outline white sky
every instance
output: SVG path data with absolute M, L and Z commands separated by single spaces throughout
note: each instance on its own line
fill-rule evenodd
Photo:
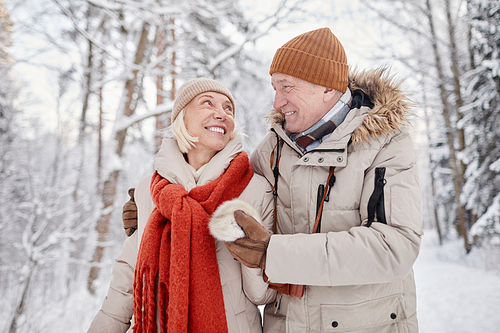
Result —
M 363 57 L 370 54 L 370 50 L 380 38 L 376 33 L 376 29 L 370 28 L 368 20 L 363 20 L 358 13 L 354 14 L 353 11 L 360 8 L 359 0 L 311 0 L 306 7 L 308 11 L 322 14 L 325 18 L 309 18 L 300 23 L 280 25 L 280 30 L 276 29 L 271 30 L 270 34 L 257 41 L 256 49 L 269 55 L 269 63 L 276 50 L 289 40 L 298 35 L 308 31 L 328 26 L 339 39 L 346 50 L 348 61 L 351 66 L 357 65 L 364 69 L 373 66 Z M 51 110 L 43 116 L 44 125 L 55 129 L 57 118 L 57 104 L 53 97 L 59 93 L 55 90 L 57 86 L 57 77 L 52 77 L 48 70 L 21 63 L 16 66 L 20 78 L 24 81 L 23 85 L 31 87 L 24 90 L 30 92 L 30 105 L 25 105 L 25 109 L 40 113 L 40 109 Z M 258 21 L 276 10 L 280 0 L 241 0 L 243 7 L 251 17 Z M 69 68 L 71 62 L 67 55 L 62 57 L 54 57 L 54 54 L 48 53 L 42 56 L 38 56 L 38 62 L 43 63 L 57 67 L 61 66 Z M 78 105 L 68 104 L 63 100 L 60 106 L 61 110 L 74 109 L 76 113 L 80 112 Z M 31 45 L 35 45 L 41 42 L 33 38 L 26 37 L 21 42 Z M 73 50 L 73 56 L 79 56 L 78 50 Z M 74 96 L 70 96 L 69 100 L 74 101 Z M 25 48 L 24 44 L 19 47 Z
M 370 48 L 374 46 L 379 38 L 375 31 L 365 19 L 360 25 L 361 14 L 355 15 L 351 12 L 360 8 L 359 0 L 311 0 L 306 8 L 312 12 L 322 13 L 325 17 L 324 19 L 310 18 L 301 23 L 295 24 L 286 24 L 280 25 L 280 30 L 273 29 L 269 35 L 264 37 L 257 41 L 256 48 L 259 50 L 267 53 L 272 57 L 277 49 L 292 38 L 305 32 L 324 27 L 329 27 L 343 45 L 346 50 L 347 57 L 350 65 L 368 66 L 369 64 L 363 56 Z M 279 4 L 280 0 L 242 0 L 242 4 L 252 17 L 259 19 L 275 11 L 276 6 Z

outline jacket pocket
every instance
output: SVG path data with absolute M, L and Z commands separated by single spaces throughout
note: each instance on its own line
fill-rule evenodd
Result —
M 288 296 L 278 293 L 276 300 L 272 303 L 266 305 L 264 312 L 263 331 L 267 333 L 284 333 L 286 330 L 286 316 L 288 305 Z
M 329 304 L 321 305 L 321 332 L 348 332 L 371 333 L 390 333 L 401 332 L 402 322 L 405 322 L 406 318 L 403 305 L 403 300 L 401 295 L 397 295 L 355 304 L 347 304 L 331 305 Z

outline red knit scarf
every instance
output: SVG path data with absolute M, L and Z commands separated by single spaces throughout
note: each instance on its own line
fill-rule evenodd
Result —
M 241 152 L 231 163 L 227 169 L 218 179 L 203 186 L 195 187 L 188 193 L 181 185 L 171 184 L 157 173 L 153 175 L 151 185 L 151 194 L 155 207 L 147 222 L 140 245 L 134 279 L 134 332 L 156 333 L 156 300 L 158 298 L 161 332 L 175 333 L 180 332 L 228 332 L 214 238 L 209 234 L 208 223 L 210 216 L 222 202 L 238 197 L 254 175 L 246 152 Z M 155 279 L 158 278 L 158 286 L 155 290 Z

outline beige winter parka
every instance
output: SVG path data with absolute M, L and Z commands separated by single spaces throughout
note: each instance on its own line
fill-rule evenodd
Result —
M 270 184 L 276 184 L 272 169 L 279 155 L 279 176 L 277 186 L 277 235 L 272 236 L 267 252 L 266 273 L 271 282 L 301 284 L 306 285 L 304 297 L 300 298 L 279 294 L 274 302 L 266 306 L 264 321 L 264 332 L 392 332 L 418 332 L 416 313 L 416 295 L 412 266 L 418 255 L 422 230 L 419 178 L 412 140 L 404 128 L 409 112 L 409 104 L 397 85 L 384 70 L 350 74 L 350 91 L 360 89 L 369 96 L 374 105 L 372 109 L 365 107 L 351 109 L 343 123 L 313 151 L 303 154 L 291 141 L 283 128 L 281 112 L 275 111 L 271 117 L 274 121 L 271 131 L 252 154 L 251 161 L 256 172 L 266 177 Z M 330 167 L 334 167 L 335 180 L 324 206 L 319 233 L 312 234 L 318 200 L 318 187 L 326 185 Z M 379 184 L 384 184 L 382 199 L 374 200 L 376 215 L 373 223 L 368 227 L 368 203 L 375 190 L 376 177 Z M 278 136 L 280 151 L 276 149 Z
M 113 268 L 113 275 L 107 295 L 100 310 L 94 319 L 88 331 L 92 333 L 113 333 L 131 331 L 131 320 L 133 313 L 133 279 L 139 245 L 147 220 L 154 207 L 150 194 L 150 186 L 151 176 L 143 178 L 135 191 L 135 199 L 138 209 L 138 230 L 129 238 L 125 242 L 124 248 L 115 261 Z M 263 304 L 272 300 L 275 295 L 274 291 L 269 290 L 262 278 L 261 270 L 248 268 L 233 259 L 223 242 L 217 241 L 217 256 L 225 306 L 228 328 L 229 333 L 249 333 L 262 332 L 261 316 L 256 304 Z M 238 133 L 222 151 L 218 152 L 204 168 L 197 184 L 187 163 L 179 150 L 175 138 L 165 138 L 155 161 L 155 170 L 170 182 L 183 185 L 188 192 L 194 187 L 204 185 L 218 178 L 235 156 L 243 150 L 241 137 Z M 253 206 L 261 215 L 264 224 L 268 229 L 272 229 L 272 216 L 273 200 L 268 182 L 262 176 L 255 175 L 239 198 Z M 248 293 L 248 298 L 243 291 L 243 286 Z

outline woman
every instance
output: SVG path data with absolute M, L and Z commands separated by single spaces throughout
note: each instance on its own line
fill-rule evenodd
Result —
M 260 312 L 254 304 L 262 304 L 271 300 L 274 294 L 263 281 L 260 271 L 249 269 L 233 259 L 223 242 L 215 241 L 210 234 L 207 226 L 210 216 L 223 202 L 238 198 L 256 208 L 265 226 L 270 229 L 272 222 L 272 195 L 266 180 L 254 174 L 242 145 L 241 136 L 235 131 L 234 118 L 234 98 L 228 89 L 217 81 L 202 78 L 188 81 L 179 89 L 171 115 L 171 130 L 174 136 L 165 138 L 155 160 L 155 173 L 141 181 L 135 191 L 135 200 L 138 210 L 138 230 L 126 240 L 124 247 L 113 268 L 113 277 L 106 297 L 88 332 L 124 332 L 129 329 L 132 313 L 134 317 L 134 332 L 262 332 Z M 243 285 L 251 300 L 244 295 Z

